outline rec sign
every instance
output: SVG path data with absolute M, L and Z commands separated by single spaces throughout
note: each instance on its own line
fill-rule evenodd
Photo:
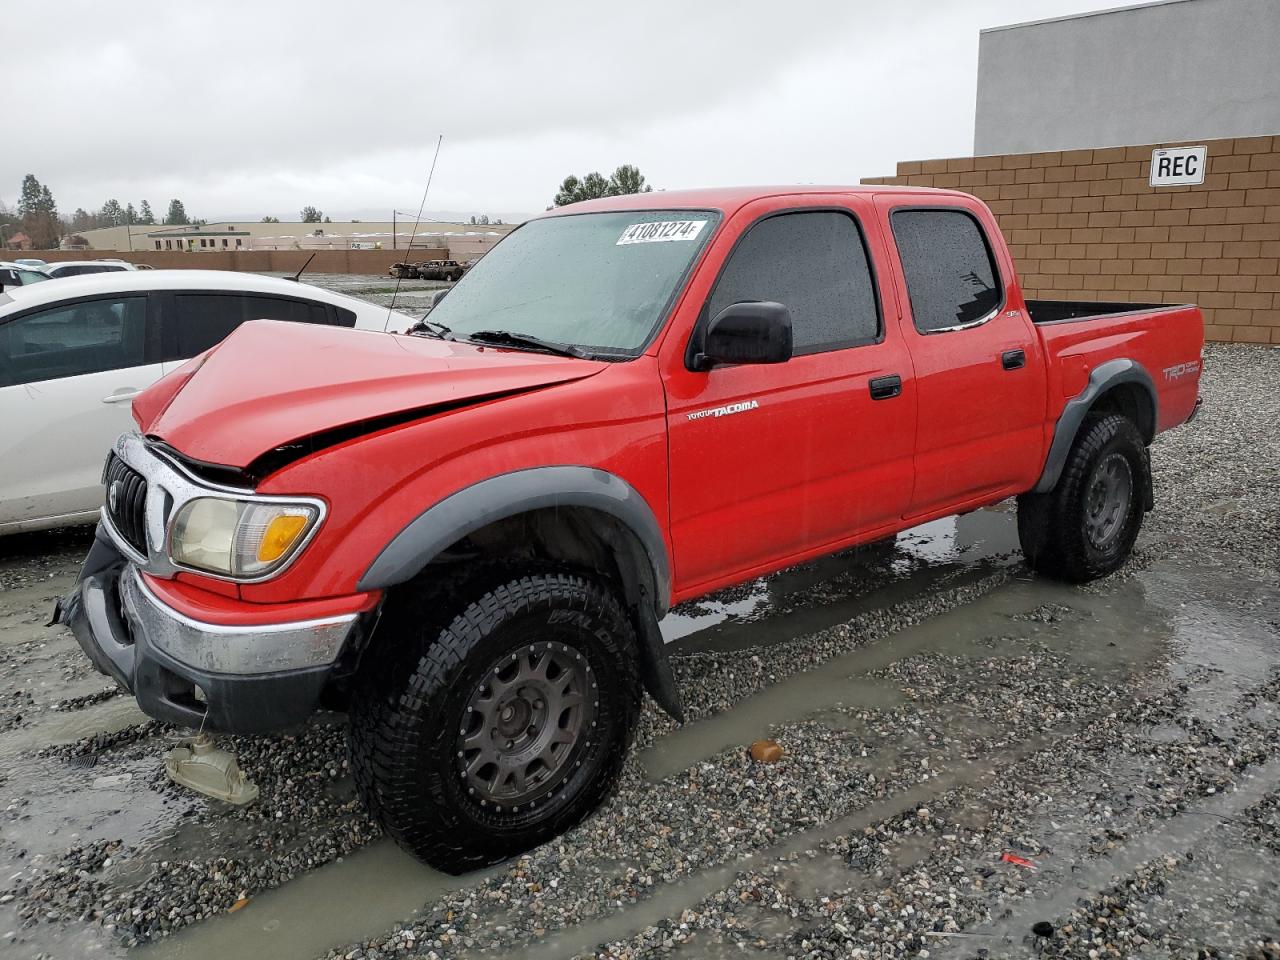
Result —
M 1151 187 L 1194 185 L 1203 184 L 1207 163 L 1205 146 L 1193 146 L 1192 147 L 1158 148 L 1153 150 L 1151 162 L 1149 183 Z

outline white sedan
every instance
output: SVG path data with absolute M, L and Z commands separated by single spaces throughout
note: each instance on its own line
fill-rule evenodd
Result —
M 62 261 L 44 266 L 43 270 L 50 278 L 57 279 L 111 272 L 136 271 L 139 267 L 126 261 L 115 259 L 103 259 L 99 260 L 73 261 Z
M 133 271 L 129 270 L 9 288 L 0 293 L 0 509 L 0 535 L 92 522 L 102 504 L 101 470 L 114 438 L 133 427 L 129 404 L 134 396 L 189 358 L 216 344 L 246 320 L 263 318 L 344 326 L 365 330 L 404 332 L 414 321 L 413 317 L 304 283 L 244 273 L 203 270 Z

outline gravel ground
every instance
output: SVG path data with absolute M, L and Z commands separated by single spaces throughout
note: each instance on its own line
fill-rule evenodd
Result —
M 0 817 L 0 932 L 13 956 L 109 955 L 150 940 L 170 955 L 365 958 L 396 956 L 671 957 L 1280 957 L 1280 645 L 1280 436 L 1280 351 L 1215 345 L 1207 350 L 1204 411 L 1195 423 L 1164 435 L 1152 449 L 1158 496 L 1133 560 L 1120 574 L 1080 589 L 1030 579 L 1013 549 L 1013 515 L 1006 506 L 933 526 L 894 545 L 800 567 L 678 609 L 665 627 L 678 634 L 676 669 L 690 719 L 682 729 L 649 707 L 618 791 L 599 814 L 565 836 L 489 873 L 453 881 L 407 863 L 357 806 L 347 773 L 340 718 L 326 716 L 296 735 L 234 742 L 242 765 L 262 788 L 259 802 L 237 810 L 187 794 L 164 780 L 158 759 L 174 732 L 129 713 L 59 628 L 44 628 L 49 600 L 67 587 L 88 541 L 82 533 L 14 539 L 0 565 L 0 749 L 7 800 Z M 765 734 L 784 746 L 781 762 L 754 764 L 744 747 Z

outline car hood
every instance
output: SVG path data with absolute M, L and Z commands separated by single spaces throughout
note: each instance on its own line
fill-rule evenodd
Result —
M 219 345 L 162 379 L 134 400 L 134 415 L 143 433 L 166 443 L 182 455 L 201 462 L 244 468 L 268 452 L 312 438 L 314 448 L 360 433 L 363 425 L 371 432 L 394 423 L 595 375 L 607 363 L 427 338 L 258 319 L 244 324 Z

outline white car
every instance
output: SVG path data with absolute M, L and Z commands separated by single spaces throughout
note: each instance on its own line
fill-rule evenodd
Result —
M 0 261 L 0 290 L 34 283 L 47 281 L 51 278 L 41 269 L 30 266 L 19 261 L 9 262 Z
M 414 321 L 413 317 L 304 283 L 252 274 L 204 270 L 119 271 L 4 289 L 0 301 L 0 535 L 92 522 L 102 505 L 101 470 L 115 437 L 133 427 L 129 403 L 135 395 L 189 358 L 216 344 L 244 321 L 261 318 L 337 325 L 372 331 L 405 331 Z
M 134 264 L 118 259 L 101 259 L 101 260 L 67 261 L 50 264 L 42 268 L 49 277 L 57 279 L 93 274 L 112 272 L 133 271 L 138 269 Z

